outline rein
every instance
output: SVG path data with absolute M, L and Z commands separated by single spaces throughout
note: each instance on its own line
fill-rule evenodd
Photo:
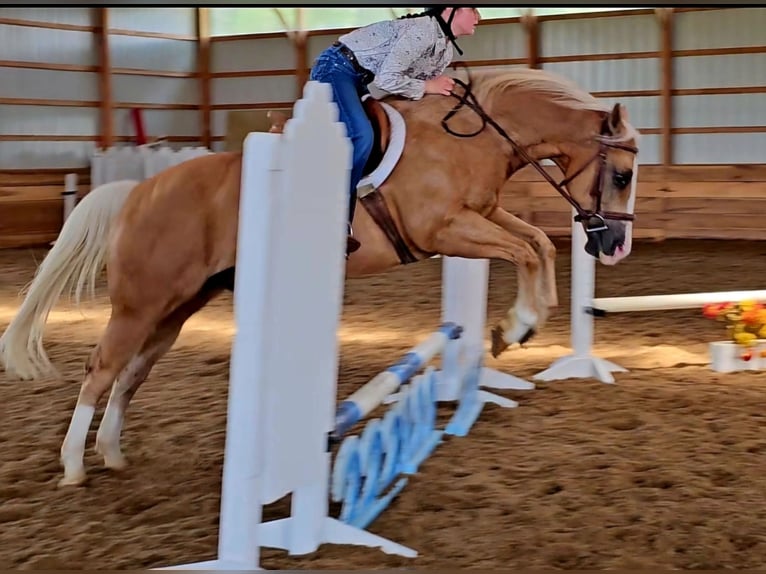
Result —
M 605 219 L 628 221 L 632 221 L 636 218 L 633 214 L 605 211 L 601 211 L 601 204 L 604 170 L 606 159 L 607 148 L 619 149 L 635 153 L 639 152 L 634 146 L 608 141 L 602 137 L 598 137 L 599 149 L 590 160 L 571 175 L 560 182 L 556 181 L 545 169 L 508 135 L 506 131 L 485 112 L 471 90 L 470 83 L 466 83 L 455 77 L 455 83 L 463 87 L 464 95 L 458 95 L 454 90 L 449 94 L 459 100 L 455 107 L 446 114 L 441 123 L 446 132 L 457 137 L 474 137 L 480 133 L 489 125 L 504 139 L 511 145 L 515 152 L 535 168 L 542 176 L 549 183 L 569 202 L 577 213 L 574 219 L 579 222 L 587 222 L 585 232 L 594 232 L 607 229 Z M 589 194 L 596 199 L 596 210 L 585 210 L 565 187 L 576 177 L 582 173 L 594 160 L 599 162 L 598 172 L 594 180 Z M 463 134 L 453 131 L 446 123 L 465 105 L 476 113 L 482 121 L 481 127 L 475 132 Z M 606 126 L 605 121 L 602 132 Z

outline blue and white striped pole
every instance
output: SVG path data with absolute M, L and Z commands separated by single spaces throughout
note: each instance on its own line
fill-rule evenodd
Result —
M 413 377 L 426 363 L 443 350 L 449 340 L 458 339 L 462 333 L 462 327 L 454 323 L 444 323 L 429 338 L 413 348 L 396 363 L 384 371 L 380 373 L 345 400 L 341 402 L 336 413 L 335 428 L 331 435 L 331 439 L 338 440 L 352 427 L 383 402 L 390 395 L 396 392 L 403 383 Z

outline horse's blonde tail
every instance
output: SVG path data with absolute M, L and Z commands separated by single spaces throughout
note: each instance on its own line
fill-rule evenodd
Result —
M 15 375 L 23 379 L 32 379 L 41 375 L 55 372 L 44 349 L 42 341 L 44 329 L 49 313 L 64 291 L 75 292 L 75 301 L 79 304 L 83 289 L 87 286 L 90 297 L 94 297 L 96 280 L 104 266 L 108 247 L 109 232 L 115 215 L 119 212 L 132 189 L 137 185 L 138 181 L 126 180 L 107 183 L 95 188 L 81 200 L 68 217 L 55 243 L 38 268 L 32 281 L 28 286 L 26 296 L 19 310 L 0 339 L 0 358 L 7 373 Z

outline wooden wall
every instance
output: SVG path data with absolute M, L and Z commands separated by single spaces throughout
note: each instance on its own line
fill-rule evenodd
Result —
M 680 165 L 676 166 L 644 165 L 639 170 L 633 238 L 646 240 L 659 240 L 683 238 L 766 240 L 766 227 L 763 220 L 766 215 L 766 164 L 744 164 L 740 165 Z M 526 167 L 511 180 L 503 191 L 501 204 L 530 223 L 540 227 L 553 237 L 569 237 L 571 233 L 571 208 L 550 185 L 532 168 Z M 557 169 L 549 167 L 551 175 L 560 180 L 561 176 Z
M 90 190 L 90 168 L 70 168 L 68 169 L 41 169 L 15 173 L 11 171 L 0 172 L 0 248 L 35 246 L 46 245 L 56 238 L 63 223 L 63 204 L 64 179 L 67 173 L 75 173 L 78 177 L 78 200 Z

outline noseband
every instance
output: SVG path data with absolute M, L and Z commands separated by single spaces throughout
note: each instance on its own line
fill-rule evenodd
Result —
M 483 131 L 487 124 L 493 127 L 503 139 L 509 142 L 515 152 L 535 168 L 572 206 L 577 213 L 574 217 L 574 221 L 583 222 L 586 232 L 591 233 L 607 229 L 606 220 L 634 221 L 634 214 L 605 211 L 601 209 L 607 149 L 619 149 L 637 154 L 638 148 L 626 144 L 609 141 L 605 136 L 607 121 L 602 124 L 600 135 L 596 138 L 599 143 L 599 148 L 592 158 L 575 172 L 560 182 L 556 182 L 546 170 L 507 134 L 508 133 L 486 113 L 478 102 L 469 85 L 459 79 L 455 79 L 455 83 L 463 87 L 464 91 L 462 96 L 452 91 L 450 95 L 458 99 L 459 103 L 443 118 L 441 124 L 449 134 L 459 137 L 474 137 Z M 595 200 L 595 210 L 585 210 L 565 187 L 595 161 L 598 161 L 598 170 L 591 187 L 590 194 Z M 483 125 L 476 131 L 465 135 L 452 130 L 446 123 L 464 106 L 470 107 L 481 119 Z

